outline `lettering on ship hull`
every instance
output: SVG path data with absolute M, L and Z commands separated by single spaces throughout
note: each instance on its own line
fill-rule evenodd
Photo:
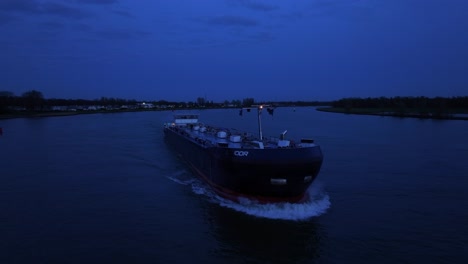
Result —
M 234 151 L 234 156 L 241 157 L 247 157 L 249 153 L 248 151 Z

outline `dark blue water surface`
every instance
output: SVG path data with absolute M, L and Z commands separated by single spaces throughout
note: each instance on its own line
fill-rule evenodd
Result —
M 0 263 L 466 263 L 468 242 L 468 121 L 442 121 L 334 114 L 319 112 L 312 108 L 277 108 L 274 116 L 263 116 L 264 135 L 277 135 L 287 129 L 289 138 L 312 137 L 322 146 L 325 158 L 319 177 L 309 190 L 312 200 L 300 205 L 283 204 L 260 205 L 250 200 L 237 204 L 222 199 L 213 194 L 208 187 L 194 177 L 163 142 L 162 123 L 171 120 L 172 112 L 149 112 L 83 115 L 63 117 L 0 120 L 4 133 L 0 140 Z M 256 113 L 246 113 L 241 117 L 236 110 L 206 110 L 200 112 L 202 122 L 256 132 Z

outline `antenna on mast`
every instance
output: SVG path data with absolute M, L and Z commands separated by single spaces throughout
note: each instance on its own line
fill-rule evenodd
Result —
M 262 140 L 263 140 L 262 131 L 261 120 L 261 116 L 263 108 L 263 105 L 259 105 L 257 106 L 258 116 L 258 123 L 259 135 L 259 139 Z
M 250 112 L 251 108 L 257 108 L 258 122 L 259 139 L 262 140 L 263 140 L 262 128 L 261 117 L 262 112 L 265 107 L 269 107 L 269 105 L 265 105 L 261 104 L 262 105 L 251 105 L 251 107 L 245 107 L 240 110 L 239 115 L 242 115 L 243 109 L 246 109 L 247 112 Z M 267 108 L 268 112 L 271 114 L 273 114 L 273 108 Z

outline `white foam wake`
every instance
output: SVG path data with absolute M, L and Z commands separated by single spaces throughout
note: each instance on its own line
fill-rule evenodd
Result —
M 329 197 L 323 190 L 322 186 L 319 184 L 311 186 L 308 190 L 308 199 L 301 203 L 287 203 L 289 202 L 263 204 L 256 201 L 245 198 L 240 198 L 238 203 L 221 197 L 214 193 L 211 188 L 198 181 L 192 184 L 192 189 L 196 194 L 203 195 L 209 198 L 210 201 L 225 207 L 254 216 L 259 217 L 272 219 L 293 220 L 297 221 L 310 219 L 310 218 L 318 216 L 326 212 L 331 205 Z
M 195 178 L 185 170 L 179 170 L 174 172 L 166 177 L 175 182 L 184 185 L 188 185 L 193 184 L 198 180 Z
M 309 199 L 302 203 L 290 203 L 286 202 L 280 203 L 263 204 L 247 199 L 240 199 L 239 203 L 217 197 L 220 205 L 226 207 L 254 216 L 272 219 L 292 220 L 296 220 L 296 221 L 309 219 L 325 213 L 331 204 L 329 198 L 329 196 L 322 191 L 311 187 L 308 191 Z
M 314 182 L 308 190 L 308 199 L 301 203 L 289 203 L 285 202 L 281 203 L 277 203 L 263 204 L 256 201 L 245 198 L 240 198 L 238 203 L 218 196 L 208 185 L 196 178 L 187 178 L 184 172 L 169 178 L 178 183 L 185 185 L 190 185 L 194 193 L 206 197 L 209 201 L 234 210 L 254 216 L 259 217 L 272 219 L 293 220 L 297 221 L 306 220 L 323 214 L 329 209 L 331 204 L 328 194 L 326 194 L 320 182 Z

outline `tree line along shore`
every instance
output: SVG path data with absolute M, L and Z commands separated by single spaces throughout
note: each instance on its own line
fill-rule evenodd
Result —
M 132 99 L 126 99 L 103 97 L 91 100 L 81 99 L 71 99 L 45 98 L 40 91 L 32 90 L 22 94 L 21 96 L 16 96 L 10 92 L 0 92 L 0 119 L 24 117 L 34 117 L 61 116 L 82 114 L 107 113 L 145 111 L 177 110 L 196 109 L 235 108 L 249 107 L 254 104 L 267 104 L 277 106 L 323 106 L 330 105 L 332 102 L 308 101 L 309 102 L 300 101 L 256 102 L 254 98 L 247 98 L 231 100 L 225 100 L 222 102 L 215 102 L 202 97 L 195 98 L 196 100 L 187 102 L 160 100 L 139 101 Z
M 21 96 L 17 96 L 10 92 L 0 92 L 0 119 L 23 117 L 35 117 L 58 116 L 99 113 L 107 113 L 141 111 L 223 108 L 235 108 L 248 107 L 254 104 L 267 104 L 277 107 L 293 106 L 297 107 L 306 106 L 315 106 L 320 111 L 336 113 L 387 116 L 438 119 L 445 119 L 468 120 L 468 96 L 450 97 L 438 97 L 430 98 L 422 96 L 418 97 L 394 97 L 362 98 L 345 98 L 334 101 L 302 101 L 258 102 L 253 98 L 245 98 L 241 100 L 226 100 L 222 102 L 214 102 L 201 97 L 191 102 L 178 102 L 162 100 L 152 101 L 142 101 L 102 97 L 94 100 L 45 98 L 40 91 L 32 90 L 22 94 Z
M 418 118 L 429 119 L 441 119 L 464 120 L 468 120 L 468 96 L 450 97 L 438 97 L 430 98 L 422 96 L 418 97 L 393 97 L 389 98 L 385 97 L 373 98 L 346 98 L 335 101 L 328 107 L 320 107 L 316 110 L 327 112 L 350 114 L 371 115 Z

